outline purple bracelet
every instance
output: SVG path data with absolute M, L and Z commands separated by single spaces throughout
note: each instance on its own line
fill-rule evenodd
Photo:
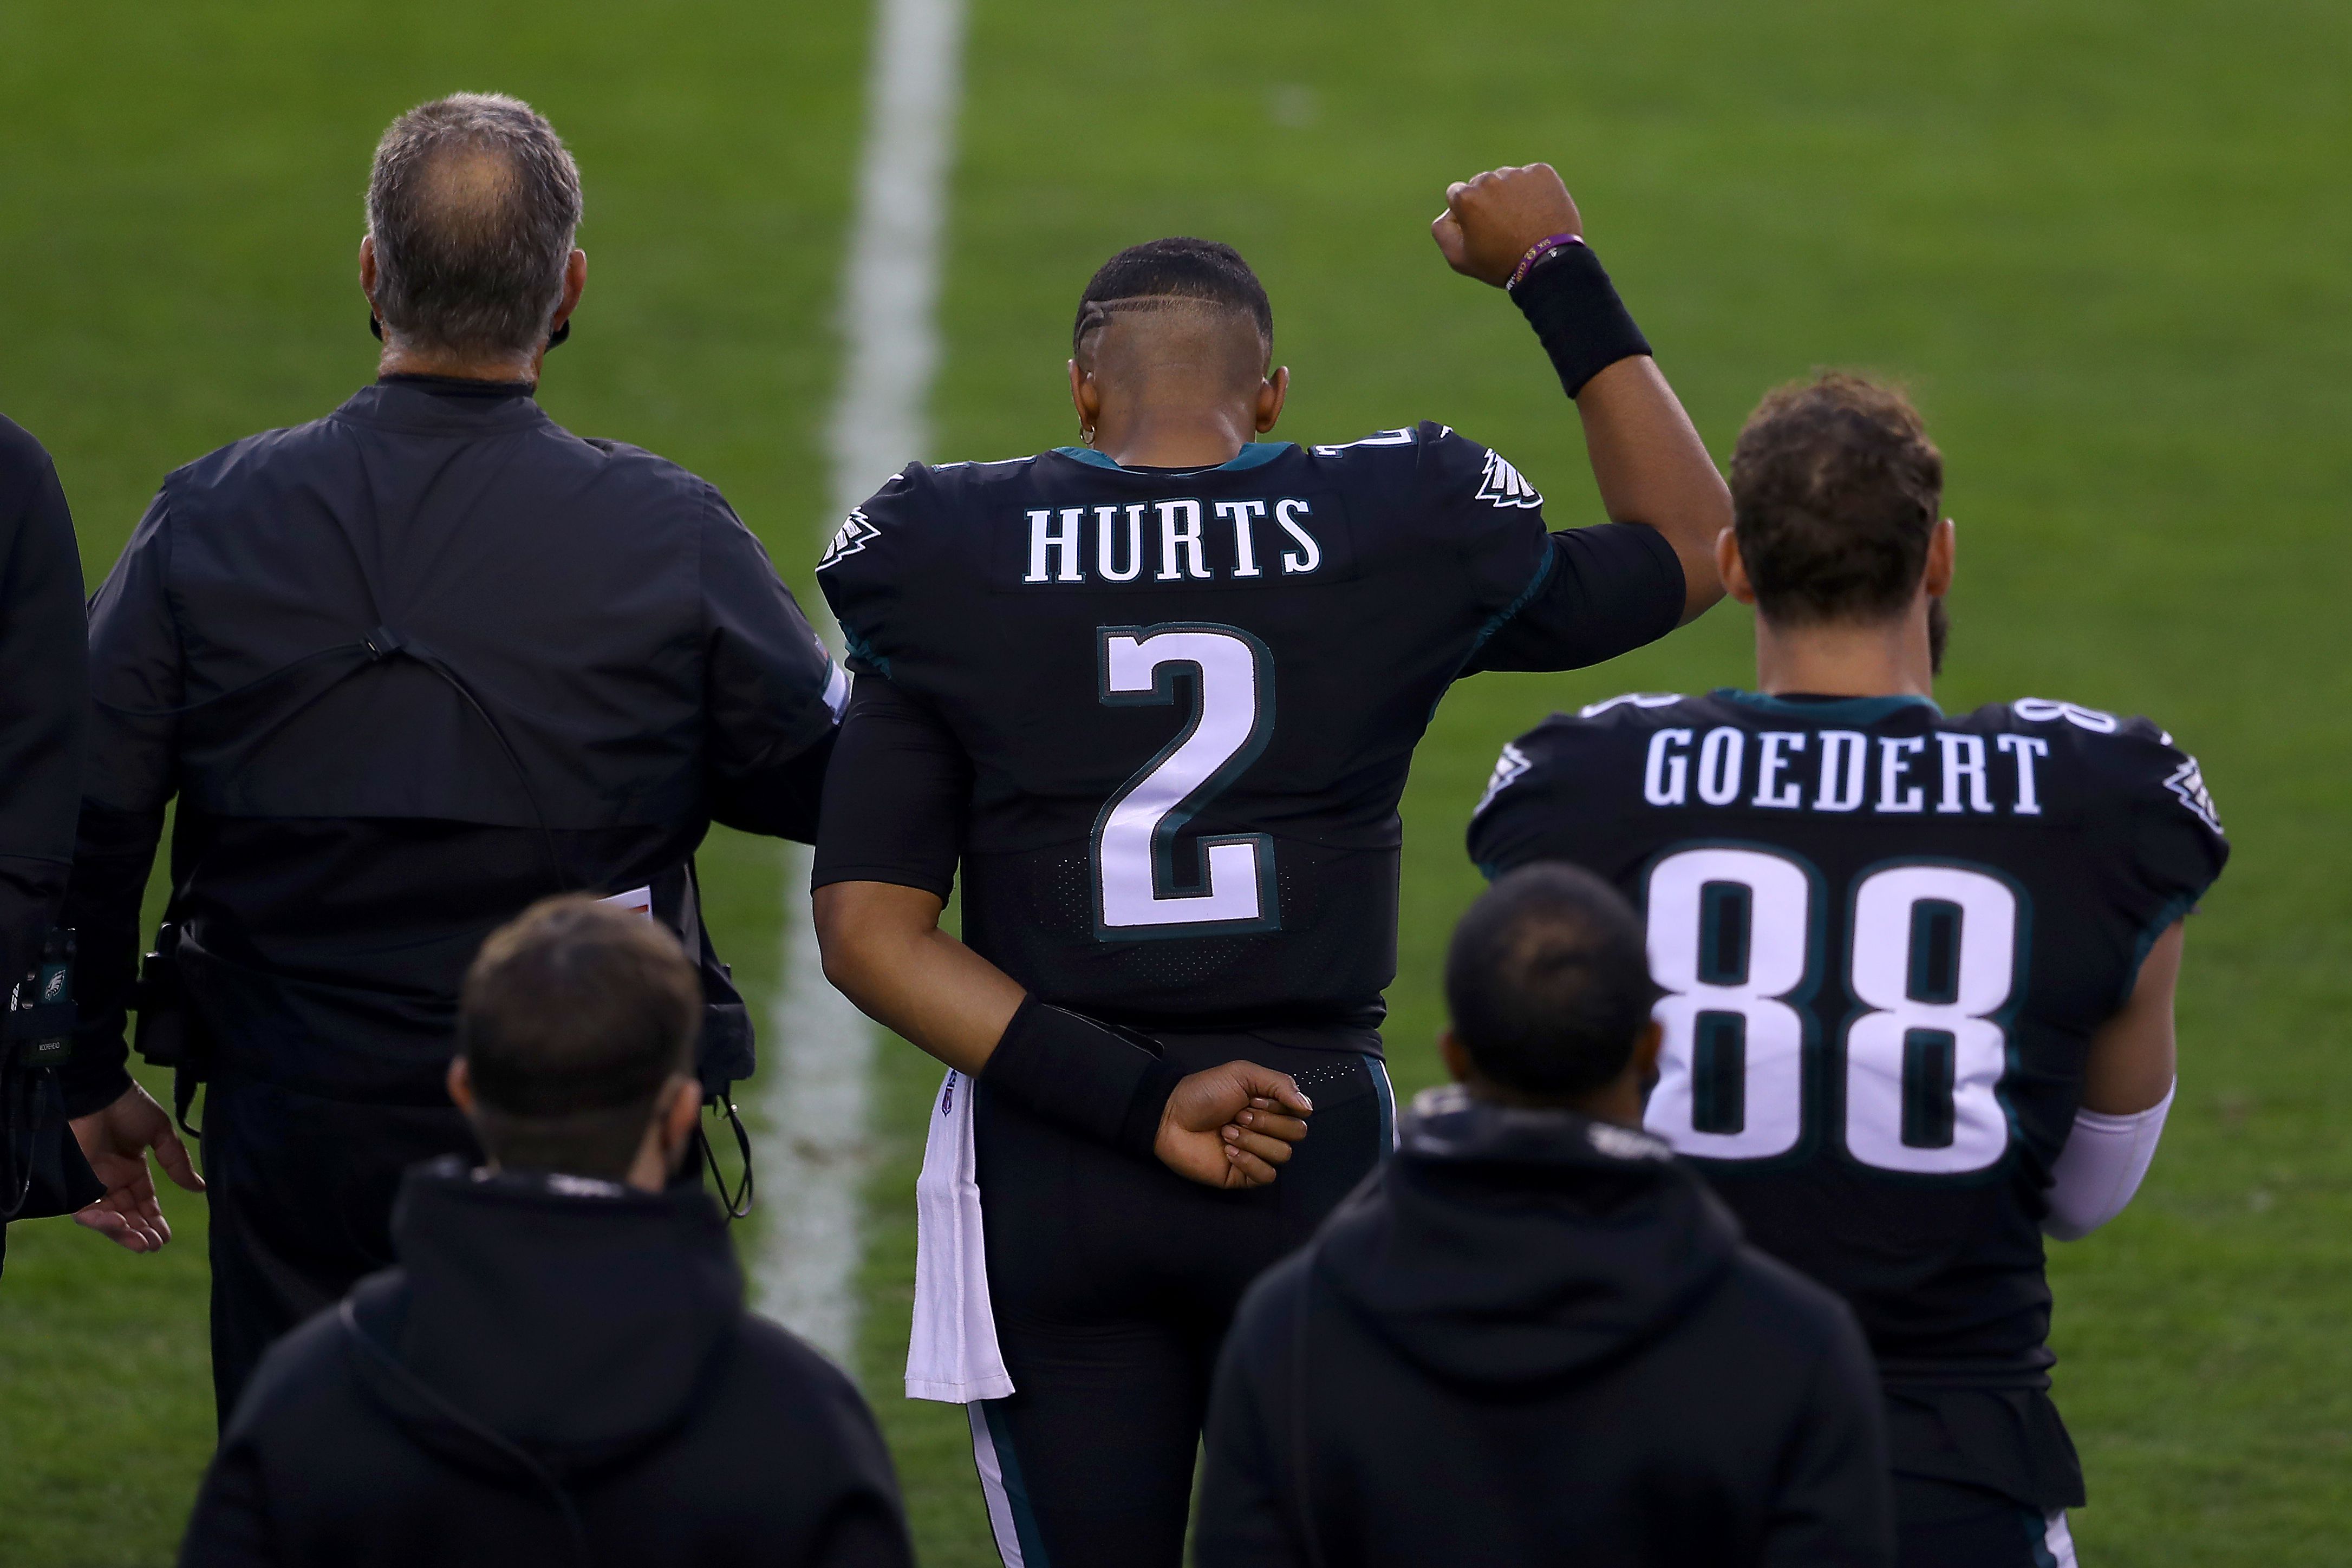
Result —
M 1569 246 L 1582 246 L 1585 242 L 1580 235 L 1562 233 L 1547 236 L 1532 245 L 1524 255 L 1504 287 L 1508 290 L 1517 287 L 1538 263 L 1557 251 Z

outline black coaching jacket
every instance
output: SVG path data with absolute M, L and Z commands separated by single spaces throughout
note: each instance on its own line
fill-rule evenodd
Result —
M 512 1564 L 649 1568 L 912 1568 L 891 1462 L 868 1409 L 846 1376 L 787 1332 L 743 1309 L 740 1277 L 718 1208 L 696 1189 L 648 1194 L 602 1182 L 540 1175 L 478 1176 L 451 1158 L 410 1172 L 394 1221 L 399 1263 L 273 1347 L 240 1400 L 199 1494 L 181 1555 L 183 1568 L 506 1568 Z
M 65 496 L 48 455 L 28 433 L 0 416 L 0 1007 L 32 969 L 65 894 L 79 805 L 86 706 L 81 573 L 73 526 Z M 0 1249 L 5 1249 L 5 1219 L 67 1213 L 102 1194 L 69 1135 L 56 1092 L 0 1055 Z
M 169 476 L 89 610 L 93 733 L 68 910 L 82 944 L 81 1024 L 68 1098 L 79 1113 L 121 1092 L 141 899 L 169 800 L 178 800 L 170 864 L 185 1007 L 210 1039 L 213 1074 L 368 1103 L 440 1104 L 461 977 L 486 934 L 542 895 L 652 889 L 656 914 L 697 941 L 685 864 L 713 820 L 764 834 L 813 838 L 821 777 L 846 685 L 756 540 L 709 483 L 651 453 L 570 434 L 543 413 L 527 386 L 394 376 L 364 389 L 324 419 L 236 442 Z
M 1654 1137 L 1564 1113 L 1496 1108 L 1450 1089 L 1424 1096 L 1401 1124 L 1401 1150 L 1332 1216 L 1311 1245 L 1263 1277 L 1244 1301 L 1223 1354 L 1211 1402 L 1195 1552 L 1201 1568 L 1362 1568 L 1454 1563 L 1496 1568 L 1570 1563 L 1604 1568 L 1885 1568 L 1893 1562 L 1891 1505 L 1876 1375 L 1858 1328 L 1839 1299 L 1742 1244 L 1730 1215 Z

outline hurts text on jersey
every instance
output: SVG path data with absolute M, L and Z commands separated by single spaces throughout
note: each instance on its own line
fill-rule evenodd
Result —
M 1170 586 L 1215 581 L 1246 583 L 1295 580 L 1324 571 L 1327 562 L 1326 538 L 1315 498 L 1291 497 L 1207 500 L 1190 497 L 1028 510 L 1024 584 Z

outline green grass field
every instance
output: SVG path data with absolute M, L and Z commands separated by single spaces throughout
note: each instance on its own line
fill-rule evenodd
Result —
M 2352 12 L 2298 0 L 2070 0 L 1904 9 L 1845 0 L 1298 5 L 978 2 L 972 17 L 932 457 L 1009 456 L 1069 439 L 1060 366 L 1077 287 L 1117 246 L 1173 231 L 1232 240 L 1265 275 L 1296 389 L 1282 434 L 1325 441 L 1432 416 L 1501 447 L 1548 492 L 1556 525 L 1598 516 L 1571 415 L 1515 311 L 1439 265 L 1423 230 L 1449 177 L 1542 156 L 1568 173 L 1592 235 L 1718 456 L 1765 386 L 1829 363 L 1897 374 L 1915 390 L 1947 455 L 1963 545 L 1947 707 L 2032 693 L 2155 715 L 2200 755 L 2236 844 L 2232 869 L 2192 927 L 2181 1001 L 2183 1083 L 2162 1156 L 2130 1214 L 2056 1258 L 2058 1385 L 2092 1480 L 2075 1535 L 2092 1565 L 2327 1563 L 2352 1521 L 2352 1353 L 2338 1323 L 2352 1279 L 2352 1072 L 2343 1020 L 2352 1009 L 2352 686 L 2338 626 L 2352 574 L 2334 539 L 2352 479 L 2352 211 L 2341 171 L 2352 137 Z M 163 472 L 229 438 L 319 414 L 369 376 L 373 350 L 352 276 L 367 153 L 385 120 L 413 101 L 462 87 L 517 91 L 551 114 L 584 165 L 592 290 L 544 390 L 559 420 L 672 455 L 723 487 L 798 583 L 829 527 L 820 434 L 839 359 L 833 320 L 868 24 L 860 6 L 584 4 L 530 15 L 483 5 L 169 7 L 29 0 L 0 10 L 0 406 L 49 443 L 76 507 L 94 587 Z M 210 1440 L 201 1202 L 179 1197 L 168 1251 L 132 1259 L 58 1221 L 15 1228 L 0 1300 L 0 1563 L 80 1567 L 167 1562 Z M 1435 958 L 1453 915 L 1475 891 L 1458 833 L 1498 744 L 1549 709 L 1627 688 L 1694 689 L 1747 678 L 1747 625 L 1728 608 L 1653 650 L 1573 677 L 1482 677 L 1442 707 L 1409 794 L 1405 925 L 1389 1040 L 1401 1090 L 1434 1077 Z M 990 1562 L 958 1412 L 897 1397 L 910 1285 L 914 1138 L 935 1070 L 887 1044 L 873 1167 L 865 1364 L 930 1563 Z M 782 891 L 774 848 L 727 838 L 705 853 L 714 927 L 750 978 L 772 983 Z

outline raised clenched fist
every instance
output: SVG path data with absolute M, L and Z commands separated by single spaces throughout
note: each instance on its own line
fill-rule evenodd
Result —
M 1582 235 L 1581 216 L 1558 172 L 1546 162 L 1493 170 L 1448 186 L 1446 210 L 1433 222 L 1433 235 L 1453 269 L 1496 287 L 1504 286 L 1527 251 L 1543 238 L 1559 234 Z

